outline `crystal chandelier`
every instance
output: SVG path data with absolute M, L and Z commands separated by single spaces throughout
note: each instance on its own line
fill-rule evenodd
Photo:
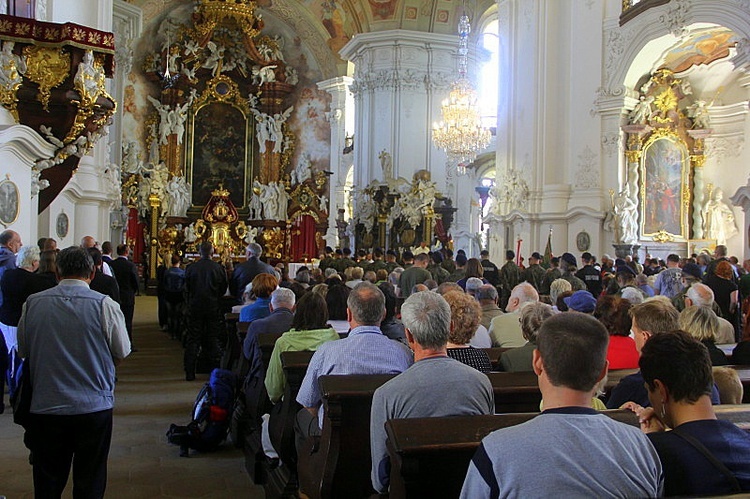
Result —
M 458 26 L 459 40 L 458 78 L 453 84 L 448 98 L 442 102 L 442 122 L 433 125 L 433 141 L 438 148 L 445 150 L 449 161 L 456 164 L 458 174 L 465 174 L 467 165 L 476 158 L 477 153 L 488 146 L 491 138 L 490 130 L 482 126 L 480 115 L 477 108 L 477 94 L 467 76 L 468 60 L 468 38 L 471 28 L 468 16 L 464 13 L 460 18 Z

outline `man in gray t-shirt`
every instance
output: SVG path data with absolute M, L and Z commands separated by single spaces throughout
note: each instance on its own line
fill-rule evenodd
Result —
M 667 268 L 657 275 L 653 286 L 656 293 L 667 297 L 671 299 L 679 293 L 684 287 L 681 280 L 682 274 L 679 264 L 680 259 L 678 255 L 674 254 L 670 254 L 667 258 Z
M 461 498 L 500 497 L 657 497 L 662 495 L 663 483 L 661 463 L 655 449 L 639 429 L 615 421 L 591 408 L 591 402 L 598 383 L 607 373 L 606 355 L 609 337 L 604 326 L 591 316 L 575 312 L 569 312 L 548 318 L 542 325 L 537 338 L 537 349 L 533 354 L 533 368 L 538 377 L 545 410 L 537 417 L 525 423 L 496 431 L 484 438 L 470 464 L 461 494 Z
M 495 411 L 492 385 L 486 375 L 447 356 L 446 349 L 450 327 L 451 315 L 450 307 L 442 296 L 429 292 L 419 292 L 411 295 L 402 305 L 401 310 L 407 340 L 414 353 L 415 363 L 405 371 L 378 388 L 374 393 L 371 414 L 371 434 L 372 482 L 374 489 L 381 493 L 388 493 L 390 465 L 386 444 L 385 422 L 390 419 L 491 414 Z

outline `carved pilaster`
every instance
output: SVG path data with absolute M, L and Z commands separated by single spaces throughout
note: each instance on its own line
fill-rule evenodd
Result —
M 712 133 L 708 130 L 688 130 L 687 133 L 694 139 L 693 150 L 690 158 L 693 171 L 693 184 L 692 188 L 693 196 L 693 221 L 692 225 L 693 239 L 703 239 L 704 235 L 703 226 L 703 212 L 705 200 L 704 191 L 703 167 L 705 163 L 705 139 Z
M 639 174 L 640 160 L 642 149 L 642 137 L 651 130 L 651 126 L 640 124 L 623 125 L 622 129 L 627 135 L 627 148 L 626 152 L 627 164 L 627 186 L 628 184 L 631 199 L 637 204 L 639 199 Z
M 156 194 L 153 193 L 149 195 L 148 201 L 151 208 L 149 250 L 149 282 L 155 282 L 156 278 L 156 269 L 158 264 L 157 260 L 158 256 L 158 242 L 157 237 L 158 227 L 158 223 L 161 201 L 160 197 Z

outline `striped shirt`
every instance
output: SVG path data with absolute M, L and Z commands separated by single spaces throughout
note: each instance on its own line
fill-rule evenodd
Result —
M 413 355 L 409 348 L 399 342 L 391 340 L 382 334 L 378 326 L 360 326 L 351 330 L 347 338 L 341 340 L 325 343 L 318 348 L 311 360 L 296 399 L 303 407 L 318 407 L 318 421 L 321 429 L 323 425 L 323 417 L 322 396 L 319 389 L 318 378 L 323 375 L 336 374 L 342 375 L 353 374 L 398 374 L 406 370 L 413 362 Z

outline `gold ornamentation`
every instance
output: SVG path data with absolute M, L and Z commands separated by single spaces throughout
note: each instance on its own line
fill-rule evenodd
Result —
M 641 145 L 641 139 L 640 134 L 636 133 L 630 133 L 627 141 L 628 149 L 633 150 L 635 150 L 640 149 Z
M 218 188 L 212 191 L 211 192 L 212 196 L 221 197 L 229 197 L 230 193 L 227 189 L 223 187 L 223 184 L 220 184 Z
M 160 197 L 156 194 L 155 193 L 151 193 L 148 198 L 149 204 L 152 208 L 156 208 L 160 206 L 161 205 L 161 201 Z
M 675 109 L 677 105 L 678 99 L 672 87 L 667 87 L 661 94 L 657 96 L 654 103 L 658 109 L 664 113 L 670 110 Z
M 315 175 L 315 179 L 314 181 L 316 186 L 319 191 L 323 189 L 324 185 L 325 185 L 326 177 L 325 173 L 321 170 L 318 170 Z
M 264 230 L 261 236 L 263 241 L 264 253 L 268 255 L 271 258 L 282 258 L 282 251 L 284 244 L 284 234 L 279 227 L 275 227 L 271 230 Z
M 204 0 L 199 3 L 198 10 L 198 14 L 200 21 L 195 23 L 195 28 L 201 39 L 207 37 L 219 25 L 227 21 L 233 21 L 242 31 L 248 39 L 257 36 L 260 32 L 256 27 L 260 21 L 254 14 L 256 4 L 250 0 L 241 0 L 238 2 L 234 0 Z
M 638 150 L 626 150 L 625 154 L 629 163 L 638 163 L 640 159 L 642 151 Z
M 296 134 L 293 132 L 291 130 L 285 122 L 283 125 L 283 129 L 284 143 L 289 145 L 282 151 L 280 159 L 280 170 L 283 171 L 287 169 L 291 163 L 291 160 L 295 150 L 296 138 Z
M 664 243 L 667 242 L 671 242 L 675 240 L 675 236 L 669 233 L 664 230 L 661 230 L 651 237 L 656 242 Z
M 16 65 L 16 61 L 10 58 L 2 69 L 8 80 L 9 84 L 7 85 L 0 86 L 0 104 L 8 110 L 13 116 L 15 121 L 19 123 L 19 117 L 17 109 L 17 105 L 18 101 L 17 96 L 17 92 L 22 83 L 22 79 L 18 72 Z
M 195 228 L 195 233 L 198 237 L 202 239 L 205 233 L 207 228 L 204 221 L 200 219 L 195 222 L 194 230 Z
M 704 154 L 700 154 L 698 155 L 691 155 L 690 157 L 692 165 L 696 168 L 700 168 L 704 166 L 706 158 Z
M 92 124 L 97 131 L 107 124 L 110 118 L 116 111 L 117 105 L 113 98 L 106 91 L 105 73 L 103 66 L 103 55 L 94 56 L 92 51 L 87 51 L 84 60 L 80 62 L 74 80 L 74 87 L 82 97 L 80 101 L 72 101 L 78 108 L 74 123 L 63 142 L 67 144 L 74 142 L 88 130 Z M 104 110 L 96 103 L 101 96 L 114 104 L 113 108 Z M 86 143 L 87 150 L 93 147 L 94 143 Z M 89 119 L 94 116 L 96 116 L 90 123 Z
M 51 89 L 61 84 L 69 75 L 71 60 L 70 54 L 66 53 L 61 49 L 38 46 L 28 46 L 23 48 L 23 53 L 26 58 L 27 68 L 25 75 L 29 80 L 39 85 L 39 92 L 38 97 L 45 111 L 49 111 L 48 107 L 51 94 Z
M 245 237 L 246 237 L 248 232 L 247 227 L 244 221 L 239 221 L 241 222 L 238 222 L 235 228 L 235 232 L 240 241 L 244 241 Z

